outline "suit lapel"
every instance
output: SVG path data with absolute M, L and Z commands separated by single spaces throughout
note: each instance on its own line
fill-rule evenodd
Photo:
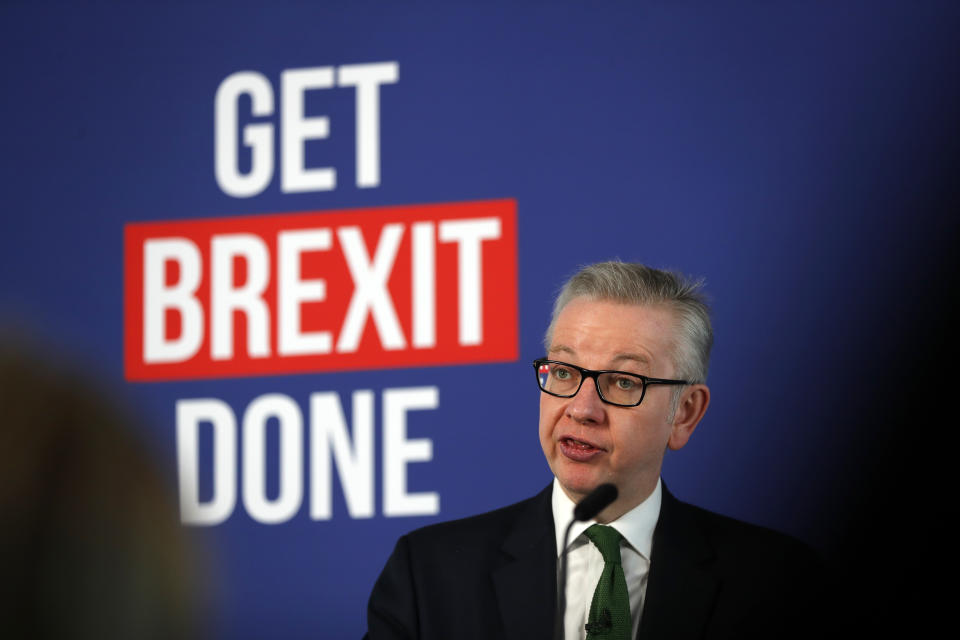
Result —
M 515 525 L 505 539 L 501 549 L 503 554 L 502 563 L 492 571 L 492 577 L 506 638 L 513 640 L 542 638 L 548 640 L 552 637 L 554 612 L 556 607 L 556 546 L 551 501 L 551 486 L 547 486 L 529 505 L 517 520 Z
M 701 638 L 718 592 L 719 582 L 712 570 L 715 555 L 700 528 L 683 505 L 672 496 L 664 486 L 660 517 L 654 534 L 651 562 L 644 607 L 637 640 L 684 639 Z

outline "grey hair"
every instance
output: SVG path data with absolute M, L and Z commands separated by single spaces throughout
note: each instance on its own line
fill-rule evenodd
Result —
M 556 321 L 564 307 L 577 297 L 638 305 L 663 305 L 673 310 L 677 323 L 677 338 L 673 357 L 676 375 L 691 383 L 705 383 L 713 337 L 708 305 L 702 292 L 703 280 L 692 280 L 676 272 L 656 269 L 641 264 L 610 261 L 584 266 L 564 284 L 555 301 L 550 324 L 545 335 L 545 347 L 549 350 Z

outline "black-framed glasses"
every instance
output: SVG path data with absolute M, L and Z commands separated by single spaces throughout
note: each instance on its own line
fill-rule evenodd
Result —
M 654 378 L 628 372 L 612 370 L 590 370 L 564 362 L 545 359 L 538 359 L 533 362 L 539 388 L 545 393 L 562 398 L 569 398 L 577 395 L 585 378 L 593 378 L 599 397 L 605 403 L 617 406 L 630 407 L 641 405 L 648 385 L 684 385 L 690 382 L 679 380 Z

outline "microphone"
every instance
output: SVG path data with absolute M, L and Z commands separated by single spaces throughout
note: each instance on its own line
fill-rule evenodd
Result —
M 566 583 L 567 545 L 570 532 L 574 523 L 578 521 L 587 521 L 594 518 L 605 508 L 618 498 L 618 491 L 615 485 L 605 482 L 597 487 L 575 506 L 573 513 L 573 519 L 566 528 L 563 541 L 562 551 L 560 555 L 560 566 L 558 602 L 555 618 L 554 635 L 555 640 L 564 640 L 565 589 Z
M 573 514 L 575 521 L 586 521 L 594 518 L 597 514 L 618 498 L 618 491 L 615 485 L 609 483 L 605 483 L 598 486 L 579 503 L 574 509 Z

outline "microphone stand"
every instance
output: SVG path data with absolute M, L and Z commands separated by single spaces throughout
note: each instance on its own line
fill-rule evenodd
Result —
M 574 509 L 573 518 L 567 526 L 564 533 L 563 544 L 559 559 L 560 564 L 559 571 L 558 585 L 559 589 L 557 609 L 555 613 L 554 640 L 564 640 L 565 632 L 565 622 L 567 555 L 567 546 L 570 533 L 575 522 L 591 520 L 597 516 L 602 510 L 615 501 L 618 495 L 618 490 L 614 485 L 606 483 L 600 485 L 578 503 Z

